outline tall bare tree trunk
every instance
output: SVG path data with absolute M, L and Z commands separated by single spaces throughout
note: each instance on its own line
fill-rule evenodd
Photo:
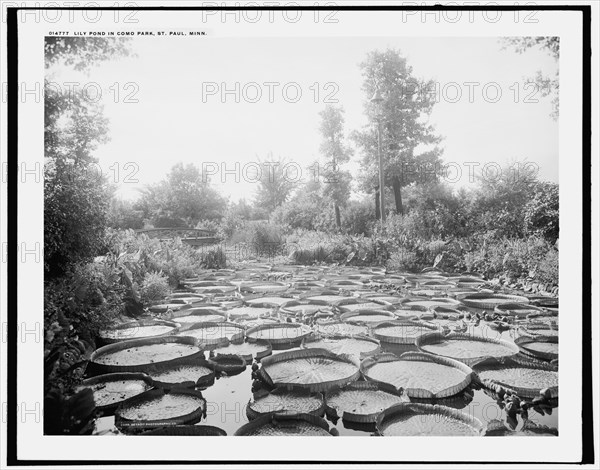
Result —
M 379 191 L 379 187 L 376 187 L 375 190 L 375 218 L 378 219 L 380 218 L 380 204 Z
M 393 188 L 397 214 L 404 215 L 403 203 L 402 202 L 401 187 L 400 180 L 398 176 L 394 176 L 393 181 Z
M 341 218 L 340 209 L 337 203 L 335 201 L 334 203 L 334 207 L 336 223 L 338 230 L 341 230 Z

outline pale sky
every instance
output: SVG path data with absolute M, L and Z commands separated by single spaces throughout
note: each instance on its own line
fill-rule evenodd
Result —
M 416 76 L 439 82 L 440 100 L 434 107 L 430 122 L 443 137 L 444 161 L 457 163 L 464 170 L 461 178 L 453 184 L 469 186 L 467 162 L 496 162 L 500 165 L 517 160 L 526 160 L 538 166 L 540 179 L 558 182 L 558 123 L 550 118 L 551 102 L 534 89 L 525 87 L 525 77 L 534 76 L 538 69 L 553 77 L 557 65 L 546 53 L 535 50 L 522 54 L 502 50 L 496 38 L 280 38 L 194 38 L 142 37 L 131 40 L 131 46 L 138 56 L 103 63 L 92 71 L 89 78 L 61 70 L 53 79 L 60 84 L 73 79 L 94 82 L 101 87 L 106 116 L 110 119 L 110 142 L 97 150 L 102 171 L 117 180 L 119 196 L 130 199 L 137 198 L 138 189 L 162 179 L 176 162 L 194 163 L 201 169 L 203 162 L 214 170 L 224 163 L 235 173 L 212 175 L 213 184 L 234 202 L 241 198 L 251 200 L 257 184 L 244 180 L 244 165 L 266 158 L 268 152 L 286 157 L 303 168 L 319 157 L 319 113 L 325 106 L 327 96 L 345 108 L 346 134 L 367 124 L 363 111 L 362 77 L 358 65 L 370 50 L 391 48 L 401 49 Z M 358 171 L 358 152 L 348 169 Z M 94 97 L 97 86 L 88 87 L 89 96 Z M 223 84 L 233 93 L 222 96 Z M 298 89 L 303 95 L 295 102 Z M 498 89 L 502 96 L 495 103 Z

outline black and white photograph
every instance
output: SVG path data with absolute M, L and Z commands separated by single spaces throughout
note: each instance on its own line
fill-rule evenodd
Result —
M 557 8 L 466 7 L 428 8 L 383 2 L 376 8 L 298 2 L 292 6 L 149 2 L 134 5 L 100 1 L 102 7 L 66 5 L 6 5 L 2 52 L 8 51 L 2 116 L 8 118 L 8 157 L 3 159 L 3 193 L 13 205 L 3 249 L 9 306 L 3 315 L 3 354 L 9 346 L 8 402 L 2 398 L 11 465 L 91 464 L 280 463 L 553 463 L 593 465 L 598 451 L 598 402 L 592 406 L 592 371 L 597 392 L 598 315 L 592 317 L 591 268 L 598 269 L 591 238 L 591 116 L 590 49 L 596 18 L 585 3 Z

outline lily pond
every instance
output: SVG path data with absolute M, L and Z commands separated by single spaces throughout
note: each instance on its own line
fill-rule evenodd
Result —
M 447 273 L 432 269 L 419 273 L 386 272 L 385 268 L 369 267 L 272 265 L 246 261 L 233 269 L 206 271 L 186 281 L 167 298 L 149 307 L 141 319 L 124 321 L 99 334 L 97 350 L 91 356 L 81 388 L 92 388 L 98 412 L 94 434 L 231 435 L 352 435 L 375 436 L 401 435 L 488 436 L 558 435 L 558 298 L 507 290 L 475 273 Z

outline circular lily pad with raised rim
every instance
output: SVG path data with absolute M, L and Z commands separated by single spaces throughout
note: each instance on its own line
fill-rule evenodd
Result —
M 250 362 L 254 359 L 258 360 L 271 354 L 272 350 L 271 345 L 267 342 L 256 341 L 256 342 L 230 343 L 226 345 L 220 346 L 213 350 L 216 356 L 223 355 L 229 355 L 233 354 L 238 355 L 248 362 Z
M 238 319 L 255 319 L 263 317 L 268 317 L 275 309 L 271 307 L 262 307 L 244 306 L 240 306 L 226 310 L 230 321 L 234 321 Z
M 190 304 L 184 300 L 178 299 L 174 299 L 172 300 L 165 300 L 149 306 L 148 310 L 153 313 L 163 313 L 169 310 L 175 311 Z
M 151 378 L 145 373 L 112 373 L 100 375 L 85 380 L 74 389 L 78 392 L 86 387 L 92 390 L 97 411 L 101 412 L 105 415 L 112 413 L 120 405 L 130 399 L 152 388 L 154 383 Z
M 547 336 L 548 337 L 558 337 L 558 326 L 552 322 L 544 323 L 535 323 L 531 322 L 526 325 L 519 328 L 519 332 L 524 336 L 539 337 Z
M 471 382 L 472 370 L 467 366 L 457 361 L 422 353 L 409 352 L 403 354 L 399 357 L 392 354 L 383 354 L 379 356 L 365 359 L 361 364 L 361 371 L 367 380 L 390 384 L 399 390 L 404 388 L 404 393 L 410 397 L 421 398 L 443 398 L 455 395 L 466 388 Z
M 359 310 L 352 312 L 345 313 L 340 316 L 340 319 L 345 322 L 357 324 L 375 324 L 384 321 L 390 321 L 396 318 L 394 314 L 388 311 L 384 310 Z
M 402 308 L 418 306 L 423 307 L 430 309 L 436 306 L 458 306 L 462 304 L 454 299 L 442 297 L 422 298 L 414 297 L 407 298 L 400 304 Z
M 355 297 L 341 295 L 336 291 L 321 291 L 323 292 L 307 293 L 301 298 L 313 300 L 323 301 L 327 303 L 332 306 L 337 306 L 341 302 L 345 300 L 351 300 Z
M 259 376 L 271 386 L 275 385 L 289 389 L 299 388 L 314 392 L 329 390 L 334 387 L 343 386 L 356 380 L 360 377 L 359 363 L 355 359 L 343 356 L 338 356 L 327 350 L 314 348 L 308 349 L 283 352 L 263 359 L 259 371 Z
M 245 333 L 249 341 L 265 341 L 274 344 L 289 344 L 301 341 L 304 338 L 312 334 L 312 330 L 303 324 L 297 323 L 276 323 L 272 324 L 266 324 L 251 328 Z
M 322 322 L 316 322 L 314 327 L 316 332 L 321 335 L 328 336 L 332 336 L 339 335 L 343 336 L 366 335 L 370 329 L 365 325 L 352 324 L 340 321 L 326 321 Z
M 393 405 L 410 401 L 408 397 L 402 393 L 398 392 L 395 388 L 384 383 L 358 381 L 350 384 L 340 389 L 336 389 L 326 393 L 325 398 L 327 413 L 335 419 L 340 417 L 346 421 L 362 423 L 374 423 L 381 412 Z
M 369 356 L 376 354 L 380 351 L 379 342 L 375 339 L 364 336 L 329 336 L 311 340 L 305 340 L 302 347 L 309 348 L 320 348 L 328 350 L 337 355 L 343 355 L 354 356 L 358 359 L 362 359 Z
M 168 389 L 175 387 L 206 387 L 212 384 L 215 378 L 213 369 L 203 357 L 190 360 L 183 359 L 169 364 L 157 365 L 147 367 L 146 371 L 153 381 L 156 386 Z
M 163 336 L 152 338 L 124 341 L 101 347 L 91 354 L 87 371 L 93 375 L 114 372 L 143 372 L 149 365 L 168 363 L 185 357 L 190 358 L 203 357 L 204 353 L 193 337 Z
M 514 343 L 502 340 L 486 338 L 486 337 L 451 332 L 447 335 L 436 333 L 430 333 L 423 335 L 416 339 L 415 343 L 421 351 L 457 360 L 471 366 L 487 358 L 492 357 L 499 359 L 511 357 L 519 353 L 519 349 Z
M 247 364 L 245 359 L 241 356 L 236 354 L 221 354 L 213 357 L 209 357 L 207 361 L 214 370 L 218 372 L 224 372 L 230 375 L 234 375 L 238 374 L 242 372 L 246 369 Z
M 402 403 L 391 407 L 381 413 L 376 422 L 377 434 L 384 436 L 480 436 L 484 434 L 485 428 L 479 420 L 453 408 L 437 405 L 410 403 Z
M 162 336 L 175 334 L 180 324 L 171 321 L 157 320 L 142 320 L 131 322 L 127 322 L 110 329 L 99 331 L 99 340 L 104 344 L 109 344 L 125 340 L 140 339 L 152 337 Z
M 260 295 L 262 296 L 249 299 L 245 299 L 245 303 L 250 306 L 259 307 L 278 307 L 287 302 L 294 300 L 293 298 L 289 297 L 268 296 L 264 296 Z
M 528 303 L 529 301 L 526 297 L 513 295 L 499 294 L 478 293 L 476 294 L 467 295 L 460 300 L 465 306 L 481 309 L 494 309 L 502 304 L 513 303 Z
M 525 317 L 530 314 L 541 313 L 545 311 L 538 307 L 529 304 L 517 303 L 505 303 L 495 307 L 494 312 L 500 315 L 506 315 L 518 317 Z
M 224 310 L 219 310 L 218 307 L 203 307 L 199 308 L 194 308 L 177 312 L 172 315 L 172 319 L 181 324 L 185 324 L 207 322 L 217 322 L 226 321 L 227 315 Z
M 198 391 L 183 389 L 176 389 L 166 392 L 161 389 L 154 389 L 137 396 L 119 407 L 115 413 L 115 425 L 124 432 L 134 432 L 159 427 L 198 423 L 206 411 L 206 401 Z
M 252 420 L 269 413 L 278 412 L 306 413 L 321 416 L 324 414 L 325 404 L 321 393 L 311 393 L 299 390 L 289 391 L 276 389 L 271 392 L 262 394 L 262 396 L 255 395 L 246 408 L 246 413 L 249 419 Z
M 251 282 L 240 284 L 240 292 L 261 293 L 271 293 L 284 292 L 289 289 L 289 284 L 280 282 Z
M 299 413 L 277 412 L 279 413 L 269 413 L 253 420 L 239 428 L 234 435 L 240 436 L 332 436 L 328 423 L 323 419 L 313 414 Z
M 499 387 L 507 391 L 515 392 L 520 398 L 534 398 L 540 395 L 542 390 L 548 389 L 551 398 L 558 398 L 558 367 L 550 364 L 522 360 L 516 361 L 507 360 L 503 363 L 488 361 L 479 364 L 473 368 L 483 385 L 488 388 L 496 391 Z
M 322 311 L 325 312 L 331 312 L 332 308 L 327 302 L 323 301 L 308 299 L 301 300 L 292 300 L 281 305 L 279 312 L 288 315 L 296 315 L 299 313 L 304 316 L 310 316 Z
M 395 320 L 382 322 L 376 325 L 372 329 L 372 335 L 383 343 L 402 344 L 414 344 L 417 338 L 426 333 L 437 331 L 438 327 L 430 323 L 416 320 Z
M 223 344 L 227 340 L 233 342 L 241 342 L 244 337 L 245 328 L 237 323 L 227 322 L 204 322 L 186 325 L 186 328 L 179 331 L 178 336 L 195 338 L 201 344 L 206 347 L 210 347 Z
M 558 358 L 558 336 L 536 336 L 532 337 L 522 336 L 515 340 L 515 343 L 521 351 L 528 356 L 547 361 L 550 361 Z
M 357 298 L 355 299 L 349 299 L 341 301 L 337 305 L 340 311 L 344 313 L 368 310 L 389 310 L 393 307 L 387 302 L 375 299 L 369 299 Z

